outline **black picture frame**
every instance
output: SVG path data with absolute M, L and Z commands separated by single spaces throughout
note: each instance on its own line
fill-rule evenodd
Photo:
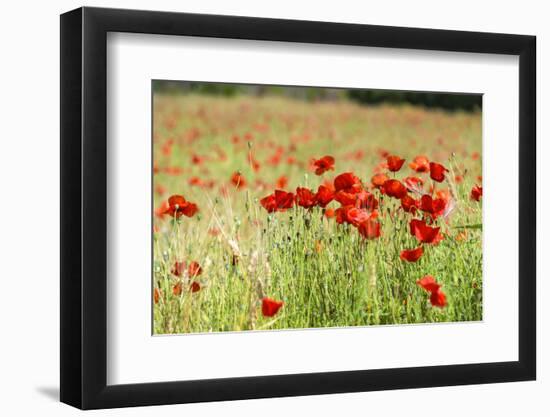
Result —
M 61 15 L 61 310 L 61 401 L 82 409 L 89 409 L 290 396 L 534 380 L 536 376 L 536 222 L 536 38 L 532 36 L 334 23 L 226 16 L 95 8 L 84 7 Z M 277 41 L 514 55 L 519 56 L 519 302 L 519 361 L 488 363 L 248 377 L 108 386 L 106 382 L 107 368 L 107 172 L 106 49 L 108 32 L 121 32 Z

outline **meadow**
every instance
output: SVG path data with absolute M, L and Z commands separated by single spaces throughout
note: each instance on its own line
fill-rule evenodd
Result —
M 481 112 L 448 112 L 403 104 L 364 106 L 344 100 L 305 101 L 286 97 L 241 95 L 233 98 L 193 94 L 153 95 L 153 202 L 154 210 L 152 292 L 154 334 L 309 328 L 468 321 L 482 321 L 482 203 Z

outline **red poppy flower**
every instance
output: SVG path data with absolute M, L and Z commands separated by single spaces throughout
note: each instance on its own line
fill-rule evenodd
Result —
M 183 273 L 187 267 L 186 262 L 182 262 L 176 261 L 172 267 L 171 269 L 171 273 L 174 275 L 179 277 L 183 275 Z
M 286 192 L 281 190 L 275 190 L 274 194 L 272 194 L 260 200 L 260 202 L 265 209 L 270 213 L 276 211 L 283 211 L 292 207 L 294 203 L 295 197 L 293 193 Z
M 425 290 L 429 292 L 435 292 L 439 290 L 441 286 L 441 285 L 437 283 L 433 276 L 427 275 L 422 278 L 418 280 L 417 279 L 417 284 Z
M 430 169 L 430 176 L 434 181 L 438 182 L 442 182 L 445 178 L 445 172 L 449 171 L 442 165 L 438 163 L 432 162 L 431 161 L 429 165 Z
M 471 199 L 479 202 L 482 196 L 482 187 L 477 185 L 474 185 L 471 191 L 470 197 Z
M 430 166 L 428 158 L 424 156 L 416 156 L 413 160 L 413 161 L 409 163 L 409 167 L 417 172 L 421 173 L 423 172 L 427 172 L 430 170 Z
M 173 286 L 172 291 L 175 296 L 177 296 L 181 295 L 182 291 L 182 284 L 180 281 Z
M 187 202 L 183 196 L 179 195 L 172 195 L 168 200 L 168 206 L 165 211 L 165 214 L 168 214 L 173 217 L 179 218 L 183 215 L 188 217 L 192 217 L 198 210 L 197 205 L 193 203 Z
M 246 181 L 242 174 L 238 172 L 236 172 L 232 174 L 231 179 L 232 184 L 238 189 L 244 188 L 246 185 Z
M 442 308 L 446 306 L 447 305 L 445 293 L 441 290 L 434 292 L 431 293 L 430 298 L 430 302 L 433 306 Z
M 344 206 L 346 207 L 341 207 L 335 210 L 334 213 L 336 220 L 337 223 L 340 224 L 347 222 L 347 210 L 354 206 Z
M 272 156 L 268 158 L 266 162 L 271 165 L 272 165 L 276 166 L 280 164 L 282 156 L 282 152 L 278 151 L 276 151 Z
M 296 190 L 296 201 L 299 206 L 303 207 L 308 209 L 316 205 L 317 202 L 315 194 L 310 190 L 306 188 L 298 187 Z
M 335 200 L 343 206 L 354 206 L 357 200 L 356 194 L 346 192 L 342 190 L 337 192 L 334 195 L 334 200 Z
M 429 243 L 436 244 L 440 242 L 443 238 L 441 234 L 439 233 L 440 229 L 439 227 L 431 227 L 426 225 L 425 221 L 416 219 L 412 219 L 410 223 L 410 231 L 411 235 L 415 236 L 419 242 L 424 243 Z
M 336 219 L 337 223 L 341 224 L 345 222 L 351 224 L 357 228 L 360 224 L 366 221 L 370 218 L 370 214 L 366 211 L 362 209 L 351 206 L 345 206 L 339 208 L 335 211 Z
M 186 206 L 181 208 L 181 211 L 185 216 L 190 217 L 191 217 L 198 212 L 198 208 L 196 204 L 188 202 Z
M 275 190 L 275 198 L 277 205 L 278 209 L 282 210 L 292 208 L 294 203 L 295 197 L 293 193 L 287 192 L 280 190 Z
M 334 168 L 335 159 L 331 156 L 327 155 L 317 160 L 312 161 L 315 168 L 315 174 L 317 175 L 321 175 L 325 172 L 331 170 L 335 169 Z
M 189 264 L 188 271 L 189 276 L 194 277 L 202 274 L 202 269 L 198 262 L 194 261 L 193 261 Z
M 277 314 L 280 309 L 283 305 L 284 303 L 283 301 L 279 301 L 266 297 L 265 296 L 262 300 L 262 313 L 264 317 L 272 317 Z
M 446 208 L 447 203 L 444 199 L 440 198 L 434 199 L 429 195 L 423 195 L 420 200 L 420 204 L 419 208 L 423 211 L 431 214 L 433 218 L 437 217 L 443 214 Z
M 276 188 L 286 188 L 286 187 L 288 183 L 288 176 L 287 178 L 284 174 L 283 176 L 279 177 L 276 182 Z
M 154 303 L 157 304 L 158 304 L 159 301 L 161 296 L 161 292 L 157 287 L 156 289 L 155 287 L 153 296 L 154 300 Z
M 359 225 L 358 230 L 361 236 L 366 239 L 372 239 L 379 238 L 381 234 L 380 227 L 380 223 L 372 218 L 370 218 L 364 222 Z
M 408 195 L 405 195 L 401 200 L 401 205 L 404 211 L 408 213 L 415 213 L 417 208 L 417 201 Z
M 327 208 L 324 212 L 325 217 L 330 218 L 334 217 L 335 215 L 335 210 L 330 208 L 328 210 Z
M 392 172 L 396 172 L 400 170 L 405 160 L 395 155 L 391 155 L 387 157 L 387 161 L 388 169 Z
M 434 306 L 442 308 L 447 305 L 445 293 L 441 290 L 441 286 L 435 280 L 432 276 L 426 275 L 421 279 L 417 281 L 417 284 L 425 290 L 430 293 L 430 303 Z
M 408 177 L 403 180 L 403 183 L 409 191 L 419 194 L 424 194 L 423 186 L 424 182 L 421 178 L 415 177 Z
M 436 197 L 445 201 L 445 203 L 447 203 L 452 199 L 452 195 L 449 189 L 438 189 L 435 193 Z
M 334 198 L 334 190 L 327 186 L 322 184 L 318 188 L 317 192 L 315 196 L 318 205 L 323 208 L 331 202 Z
M 339 175 L 334 179 L 334 183 L 335 191 L 337 192 L 341 190 L 344 190 L 348 192 L 356 192 L 361 191 L 362 187 L 360 179 L 352 173 L 344 173 Z
M 200 186 L 204 185 L 204 184 L 203 180 L 196 176 L 192 176 L 188 181 L 188 184 L 194 186 Z
M 272 194 L 260 199 L 260 201 L 261 205 L 266 209 L 268 213 L 273 213 L 273 212 L 277 211 L 277 204 L 275 198 L 276 197 Z
M 402 199 L 407 193 L 407 189 L 399 180 L 391 179 L 385 182 L 381 189 L 383 193 L 387 195 L 398 199 Z
M 324 211 L 324 214 L 327 219 L 331 219 L 335 216 L 335 212 L 334 209 L 331 209 L 329 208 Z
M 201 287 L 201 285 L 196 281 L 192 281 L 194 282 L 191 282 L 189 290 L 193 293 L 200 291 Z
M 374 194 L 373 194 L 363 190 L 356 194 L 356 199 L 355 206 L 366 209 L 369 211 L 377 210 L 379 203 Z
M 163 218 L 166 213 L 167 215 L 167 211 L 170 207 L 170 206 L 167 200 L 163 201 L 159 207 L 155 209 L 155 216 L 160 217 L 158 218 Z
M 199 165 L 203 163 L 205 159 L 205 158 L 200 156 L 196 154 L 193 154 L 192 157 L 192 163 L 196 165 Z
M 423 250 L 422 246 L 418 247 L 419 248 L 408 250 L 403 250 L 400 254 L 400 259 L 410 262 L 414 262 L 418 261 L 423 254 Z
M 374 187 L 377 188 L 378 188 L 382 187 L 385 182 L 389 179 L 387 175 L 382 173 L 377 173 L 379 174 L 375 174 L 371 179 L 371 182 Z

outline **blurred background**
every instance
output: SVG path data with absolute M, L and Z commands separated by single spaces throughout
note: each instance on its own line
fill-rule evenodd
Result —
M 474 111 L 482 110 L 482 95 L 478 94 L 417 92 L 389 90 L 325 88 L 238 84 L 153 80 L 153 93 L 180 95 L 184 93 L 192 93 L 216 96 L 234 97 L 242 95 L 263 97 L 267 95 L 288 97 L 310 101 L 333 101 L 347 98 L 358 103 L 367 105 L 390 104 L 408 104 L 451 111 L 455 110 Z

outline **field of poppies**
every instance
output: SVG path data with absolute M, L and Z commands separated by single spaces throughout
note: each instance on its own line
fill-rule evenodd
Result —
M 152 298 L 155 334 L 333 327 L 482 320 L 482 243 L 481 112 L 446 112 L 403 104 L 368 107 L 345 100 L 300 100 L 287 97 L 242 95 L 233 98 L 189 93 L 172 95 L 155 94 L 153 100 L 154 215 L 153 230 L 154 252 Z

